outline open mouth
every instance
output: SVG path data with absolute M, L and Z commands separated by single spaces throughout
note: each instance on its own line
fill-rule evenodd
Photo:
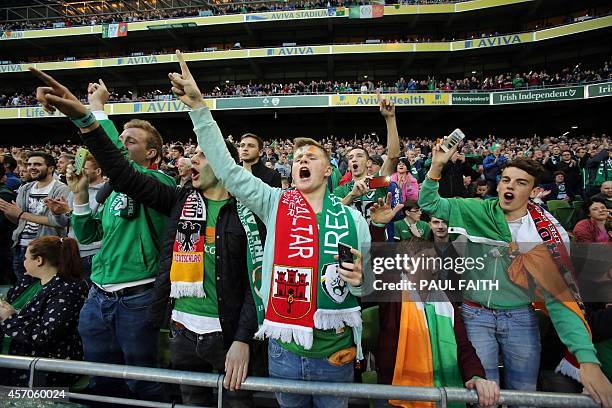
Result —
M 352 168 L 354 169 L 352 170 L 356 170 L 358 169 L 358 165 L 357 163 L 353 163 Z
M 192 180 L 196 180 L 199 176 L 199 171 L 193 168 L 191 170 Z
M 512 201 L 515 197 L 513 193 L 507 192 L 503 194 L 504 199 L 507 201 Z
M 303 167 L 299 169 L 299 178 L 302 179 L 307 179 L 309 178 L 311 174 L 309 169 L 307 167 Z

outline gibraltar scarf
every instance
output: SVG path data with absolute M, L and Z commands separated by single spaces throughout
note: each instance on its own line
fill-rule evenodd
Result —
M 518 254 L 515 250 L 513 254 L 514 259 L 508 270 L 508 274 L 513 283 L 524 288 L 531 286 L 532 279 L 541 288 L 545 290 L 566 307 L 577 315 L 590 333 L 590 328 L 585 318 L 584 307 L 575 279 L 575 273 L 569 255 L 558 230 L 554 224 L 539 206 L 529 203 L 528 212 L 533 220 L 543 242 L 526 253 Z M 556 371 L 569 376 L 579 381 L 578 369 L 579 365 L 577 359 L 565 348 L 564 357 Z M 538 302 L 538 307 L 546 311 L 544 302 Z
M 457 347 L 454 331 L 454 310 L 445 293 L 438 290 L 429 294 L 426 302 L 422 302 L 416 292 L 403 292 L 398 343 L 393 381 L 392 385 L 431 387 L 456 387 L 463 388 L 463 383 L 458 364 Z M 422 401 L 410 401 L 390 400 L 390 405 L 413 408 L 435 408 L 435 403 Z M 450 407 L 465 407 L 465 404 L 451 403 Z
M 349 293 L 348 283 L 342 280 L 337 270 L 338 262 L 333 257 L 338 254 L 338 241 L 357 249 L 357 236 L 355 224 L 350 213 L 337 197 L 326 193 L 319 224 L 314 212 L 298 189 L 282 192 L 278 208 L 276 220 L 274 258 L 268 305 L 263 324 L 256 337 L 268 336 L 286 343 L 292 341 L 308 350 L 313 346 L 313 328 L 324 330 L 334 329 L 339 330 L 347 325 L 360 332 L 362 324 L 359 305 L 355 297 Z
M 189 297 L 205 298 L 204 285 L 204 251 L 206 223 L 206 208 L 204 199 L 198 191 L 193 190 L 187 198 L 183 207 L 177 227 L 177 231 L 173 248 L 172 261 L 170 273 L 171 287 L 170 297 L 174 298 Z

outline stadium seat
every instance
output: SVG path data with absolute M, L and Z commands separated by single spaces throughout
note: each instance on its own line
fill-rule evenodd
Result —
M 559 208 L 567 208 L 571 207 L 569 203 L 563 200 L 550 200 L 546 203 L 548 207 L 548 211 L 554 216 L 554 212 Z
M 7 285 L 1 285 L 0 288 L 0 299 L 6 299 L 8 292 L 12 287 L 13 286 Z
M 574 208 L 567 207 L 560 207 L 552 214 L 560 223 L 566 230 L 571 230 L 574 224 L 574 218 L 576 211 Z
M 377 348 L 378 339 L 379 331 L 379 313 L 378 315 L 379 308 L 378 306 L 374 306 L 363 310 L 362 313 L 363 326 L 362 343 L 363 348 L 364 352 L 374 352 Z
M 379 332 L 379 306 L 374 306 L 364 309 L 362 312 L 363 327 L 362 340 L 362 345 L 366 359 L 366 370 L 361 375 L 362 383 L 371 384 L 377 384 L 378 380 L 377 372 L 375 370 L 371 365 L 373 360 L 373 355 L 377 348 Z M 370 400 L 369 403 L 370 407 L 374 407 L 374 400 Z
M 572 207 L 575 209 L 581 209 L 584 203 L 584 201 L 580 200 L 576 200 L 572 202 Z

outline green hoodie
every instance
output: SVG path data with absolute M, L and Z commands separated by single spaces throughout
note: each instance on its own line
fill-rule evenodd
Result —
M 480 200 L 468 198 L 441 198 L 438 193 L 438 183 L 426 177 L 421 187 L 419 198 L 419 205 L 422 210 L 433 216 L 447 221 L 450 233 L 466 236 L 468 241 L 464 255 L 465 259 L 484 257 L 484 269 L 475 268 L 469 271 L 465 277 L 471 281 L 488 280 L 498 281 L 498 287 L 494 290 L 484 290 L 480 289 L 464 290 L 463 295 L 467 299 L 493 309 L 514 309 L 530 305 L 535 297 L 532 292 L 515 285 L 510 279 L 507 270 L 511 262 L 508 253 L 508 247 L 513 238 L 498 199 L 488 200 Z M 541 290 L 551 319 L 561 340 L 576 357 L 580 363 L 599 363 L 590 336 L 583 323 L 573 312 L 546 292 Z M 497 251 L 501 256 L 493 255 Z M 563 229 L 557 223 L 558 229 Z
M 75 235 L 80 243 L 87 244 L 102 240 L 101 248 L 93 258 L 91 280 L 98 285 L 116 284 L 136 281 L 156 277 L 158 269 L 160 244 L 166 224 L 167 217 L 156 211 L 146 208 L 143 204 L 135 203 L 132 215 L 128 218 L 120 215 L 122 205 L 129 201 L 125 195 L 113 191 L 105 202 L 103 210 L 94 215 L 90 212 L 83 214 L 72 213 L 72 223 Z M 111 120 L 99 120 L 100 124 L 114 144 L 127 156 L 127 150 L 118 137 L 118 132 Z M 173 179 L 157 170 L 146 169 L 130 160 L 130 164 L 140 172 L 171 186 L 176 185 Z

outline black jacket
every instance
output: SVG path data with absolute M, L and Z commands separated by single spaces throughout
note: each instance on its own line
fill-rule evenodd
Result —
M 83 139 L 90 151 L 96 158 L 103 171 L 108 177 L 115 191 L 122 192 L 153 209 L 169 216 L 165 238 L 162 244 L 159 274 L 156 280 L 154 300 L 147 313 L 147 319 L 152 326 L 159 326 L 165 317 L 170 291 L 170 274 L 173 246 L 176 235 L 177 226 L 184 203 L 193 189 L 168 186 L 135 170 L 106 135 L 103 129 L 100 127 L 94 131 L 83 135 Z M 229 347 L 234 340 L 250 343 L 257 328 L 256 311 L 248 279 L 246 256 L 247 246 L 246 233 L 239 219 L 236 208 L 236 200 L 232 197 L 219 213 L 216 226 L 216 260 L 215 271 L 220 323 L 222 328 L 225 347 Z
M 557 167 L 559 171 L 563 171 L 565 174 L 565 181 L 569 189 L 573 195 L 579 194 L 581 190 L 581 185 L 582 177 L 580 169 L 577 160 L 573 166 L 561 160 Z
M 281 187 L 281 177 L 280 173 L 275 170 L 267 168 L 261 159 L 251 167 L 252 174 L 256 177 L 260 179 L 265 183 L 272 187 Z
M 439 192 L 440 196 L 445 198 L 460 197 L 466 197 L 468 192 L 464 184 L 463 176 L 474 176 L 476 175 L 467 161 L 462 162 L 457 160 L 456 162 L 449 161 L 443 168 L 441 175 L 441 179 L 439 182 Z

